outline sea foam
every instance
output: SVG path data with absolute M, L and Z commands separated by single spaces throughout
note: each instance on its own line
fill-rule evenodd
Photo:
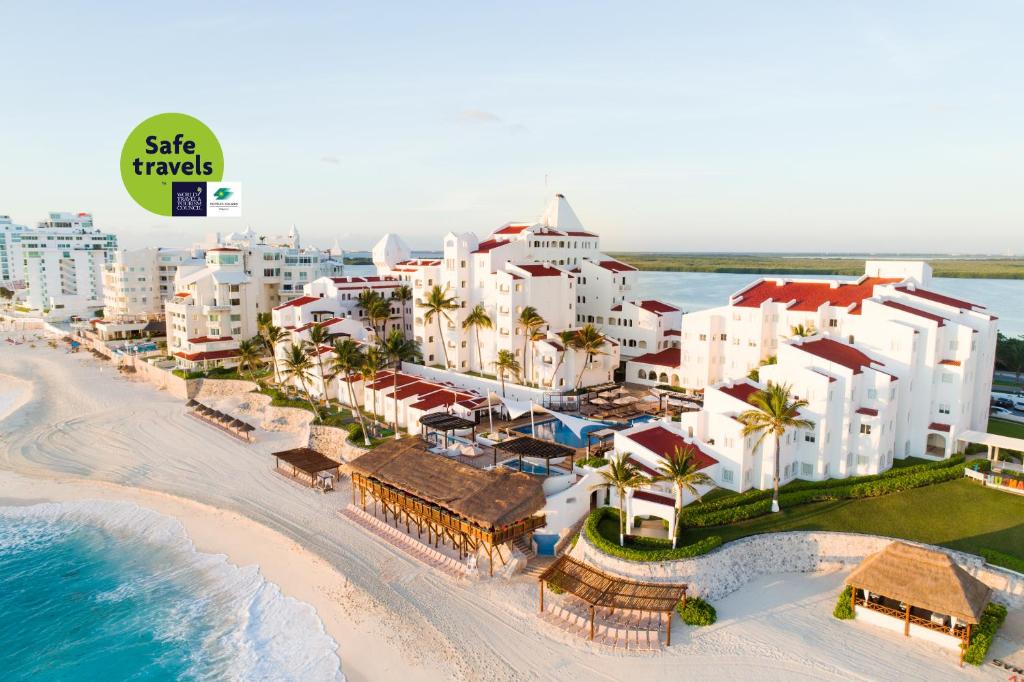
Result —
M 160 581 L 175 581 L 188 586 L 189 598 L 175 603 L 170 616 L 149 624 L 158 639 L 179 640 L 195 636 L 193 624 L 199 619 L 214 625 L 204 630 L 204 639 L 191 649 L 193 677 L 241 680 L 344 680 L 336 643 L 326 632 L 313 607 L 283 594 L 276 585 L 264 579 L 256 566 L 237 567 L 224 556 L 197 552 L 180 521 L 126 502 L 80 501 L 0 508 L 0 559 L 6 554 L 42 549 L 82 528 L 96 529 L 128 545 L 150 547 L 158 570 L 139 574 L 111 590 L 88 596 L 97 604 L 108 604 L 146 593 Z

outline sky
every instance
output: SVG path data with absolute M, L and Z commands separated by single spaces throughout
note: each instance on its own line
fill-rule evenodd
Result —
M 565 193 L 584 225 L 600 233 L 605 250 L 1024 253 L 1024 160 L 1023 2 L 596 2 L 432 3 L 32 2 L 1 0 L 0 5 L 0 212 L 31 225 L 52 210 L 88 211 L 126 247 L 188 244 L 215 230 L 255 229 L 262 234 L 280 234 L 296 223 L 307 243 L 365 250 L 385 232 L 400 233 L 413 248 L 436 249 L 447 230 L 488 233 L 507 221 L 537 218 L 551 193 Z M 166 111 L 188 112 L 217 134 L 225 155 L 225 180 L 243 182 L 242 219 L 163 218 L 136 206 L 122 185 L 117 164 L 124 139 L 141 120 Z

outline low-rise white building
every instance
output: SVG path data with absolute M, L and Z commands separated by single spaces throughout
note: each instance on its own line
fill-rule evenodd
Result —
M 749 408 L 748 396 L 768 383 L 789 386 L 793 395 L 810 403 L 801 413 L 814 426 L 787 434 L 780 451 L 780 477 L 783 482 L 796 478 L 811 480 L 878 473 L 891 467 L 894 460 L 908 457 L 943 458 L 953 454 L 958 432 L 986 429 L 997 335 L 996 318 L 977 305 L 930 290 L 931 269 L 924 262 L 868 262 L 865 276 L 853 283 L 813 280 L 760 280 L 733 296 L 727 306 L 683 316 L 680 354 L 665 352 L 628 363 L 627 379 L 650 385 L 667 383 L 704 394 L 703 410 L 681 415 L 680 432 L 698 441 L 720 462 L 717 483 L 735 490 L 772 485 L 772 446 L 753 447 L 755 439 L 742 437 L 738 414 Z

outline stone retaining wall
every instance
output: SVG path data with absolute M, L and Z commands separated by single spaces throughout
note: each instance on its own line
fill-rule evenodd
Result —
M 841 568 L 853 568 L 869 554 L 879 551 L 892 542 L 893 538 L 862 534 L 816 531 L 803 532 L 798 531 L 757 535 L 733 541 L 705 555 L 689 559 L 655 562 L 637 562 L 611 556 L 596 548 L 582 533 L 571 555 L 611 574 L 639 580 L 688 583 L 691 594 L 710 600 L 720 599 L 758 578 L 766 575 L 797 572 L 811 572 Z M 996 600 L 1010 606 L 1024 606 L 1024 575 L 986 563 L 982 557 L 919 543 L 912 543 L 947 553 L 962 567 L 994 590 Z
M 147 362 L 143 358 L 131 357 L 127 360 L 135 368 L 137 376 L 160 389 L 166 390 L 175 397 L 182 400 L 189 399 L 190 384 L 186 380 L 173 374 L 170 370 L 158 367 Z
M 353 445 L 348 442 L 348 432 L 342 428 L 311 424 L 308 446 L 341 463 L 347 463 L 367 452 L 367 449 Z

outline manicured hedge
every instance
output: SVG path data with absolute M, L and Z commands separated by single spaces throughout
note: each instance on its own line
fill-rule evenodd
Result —
M 1007 610 L 1005 606 L 991 602 L 986 608 L 978 625 L 972 628 L 970 642 L 965 654 L 964 661 L 974 665 L 982 665 L 996 633 L 1003 623 L 1007 615 Z
M 602 520 L 609 518 L 619 523 L 619 511 L 611 507 L 601 507 L 591 512 L 584 526 L 583 531 L 590 542 L 599 549 L 609 555 L 635 561 L 660 561 L 690 558 L 705 554 L 721 545 L 723 540 L 718 536 L 709 536 L 693 544 L 672 548 L 671 541 L 666 539 L 631 536 L 629 540 L 631 547 L 622 547 L 601 535 L 598 526 Z
M 796 482 L 803 484 L 797 486 L 789 485 L 780 494 L 780 505 L 783 509 L 815 502 L 873 497 L 952 480 L 963 477 L 963 462 L 961 457 L 950 460 L 888 471 L 880 475 L 812 482 Z M 770 512 L 772 491 L 756 491 L 756 495 L 746 493 L 726 498 L 717 503 L 691 505 L 683 509 L 682 522 L 684 527 L 705 527 L 730 524 L 762 516 Z M 732 502 L 738 497 L 745 498 L 738 504 Z
M 1024 560 L 1015 556 L 997 550 L 986 548 L 979 549 L 979 554 L 985 558 L 987 562 L 994 565 L 1001 566 L 1020 573 L 1024 573 Z
M 717 619 L 717 614 L 715 608 L 710 604 L 698 597 L 686 599 L 685 608 L 681 603 L 677 605 L 676 609 L 685 624 L 692 626 L 706 626 L 714 624 Z
M 846 586 L 839 596 L 833 612 L 834 617 L 841 620 L 849 620 L 855 618 L 855 612 L 852 603 L 852 587 Z

